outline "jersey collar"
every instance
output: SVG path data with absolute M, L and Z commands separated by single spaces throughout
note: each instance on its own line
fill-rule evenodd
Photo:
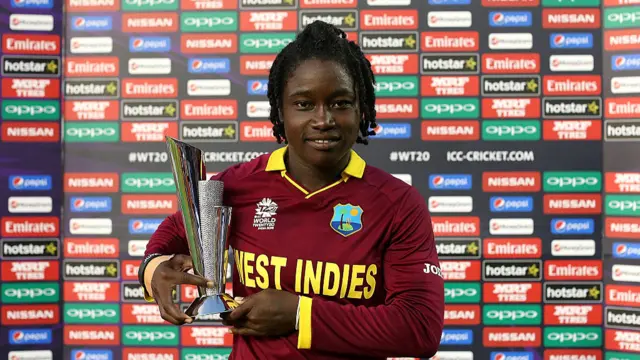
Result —
M 350 160 L 347 166 L 343 171 L 343 176 L 348 177 L 362 178 L 367 163 L 351 148 L 351 153 Z M 265 171 L 286 171 L 286 168 L 284 158 L 287 149 L 287 145 L 272 152 L 268 160 Z

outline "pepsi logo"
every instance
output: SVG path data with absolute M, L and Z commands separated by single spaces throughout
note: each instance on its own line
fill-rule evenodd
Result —
M 621 244 L 616 247 L 616 253 L 619 255 L 625 254 L 627 251 L 627 246 L 623 244 Z
M 141 230 L 143 227 L 143 223 L 141 221 L 137 220 L 138 221 L 134 221 L 132 226 L 134 230 Z
M 193 70 L 197 70 L 201 68 L 202 68 L 202 66 L 203 62 L 199 60 L 194 60 L 192 63 L 192 68 Z
M 496 209 L 500 209 L 504 207 L 506 203 L 505 199 L 503 198 L 498 198 L 496 199 L 495 199 L 493 204 Z
M 251 83 L 251 88 L 253 91 L 257 91 L 261 89 L 261 83 L 259 81 L 255 81 Z
M 86 22 L 86 20 L 82 17 L 78 17 L 75 22 L 75 25 L 78 27 L 84 27 Z
M 378 134 L 382 132 L 383 130 L 382 126 L 380 125 L 378 125 L 373 131 L 376 133 L 374 134 Z
M 617 58 L 615 63 L 617 67 L 620 67 L 624 65 L 626 61 L 627 60 L 623 57 L 618 57 L 620 58 Z
M 444 178 L 441 176 L 437 176 L 433 178 L 432 183 L 435 186 L 442 186 L 444 183 Z
M 566 227 L 566 221 L 560 220 L 556 222 L 554 227 L 556 231 L 561 232 L 565 231 Z
M 84 207 L 85 201 L 82 199 L 76 199 L 74 203 L 74 207 L 76 208 L 80 208 Z
M 501 24 L 503 23 L 505 19 L 505 15 L 502 13 L 495 13 L 493 17 L 493 21 L 497 24 Z
M 565 42 L 565 36 L 563 35 L 556 35 L 554 38 L 554 43 L 556 46 L 560 46 L 564 44 Z
M 86 354 L 82 351 L 77 351 L 75 355 L 74 360 L 84 360 L 86 358 Z
M 22 187 L 24 184 L 24 178 L 22 177 L 15 177 L 13 180 L 13 186 L 16 187 Z
M 143 47 L 144 43 L 144 40 L 142 39 L 135 39 L 133 42 L 133 47 L 135 48 L 139 48 Z
M 506 355 L 502 353 L 499 353 L 495 355 L 494 360 L 506 360 Z
M 20 341 L 22 341 L 24 338 L 24 333 L 21 331 L 16 331 L 13 335 L 13 340 L 17 342 Z

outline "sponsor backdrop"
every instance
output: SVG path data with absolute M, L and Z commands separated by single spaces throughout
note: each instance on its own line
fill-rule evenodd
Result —
M 154 304 L 145 303 L 135 276 L 148 238 L 165 216 L 175 211 L 178 203 L 163 136 L 179 137 L 205 150 L 208 170 L 212 173 L 277 148 L 271 134 L 266 88 L 268 70 L 277 52 L 310 22 L 319 19 L 334 23 L 362 46 L 377 76 L 379 126 L 370 145 L 356 147 L 369 164 L 383 168 L 418 188 L 429 204 L 446 286 L 446 324 L 438 360 L 639 360 L 640 352 L 640 265 L 640 166 L 632 156 L 640 150 L 634 142 L 640 135 L 640 53 L 640 0 L 316 0 L 66 0 L 63 30 L 60 0 L 11 0 L 2 11 L 2 120 L 0 186 L 8 208 L 0 207 L 2 260 L 0 356 L 15 359 L 135 360 L 140 359 L 205 360 L 226 359 L 232 339 L 215 320 L 193 326 L 167 327 Z M 192 287 L 180 287 L 174 300 L 184 307 L 196 294 Z M 59 140 L 64 137 L 64 165 Z

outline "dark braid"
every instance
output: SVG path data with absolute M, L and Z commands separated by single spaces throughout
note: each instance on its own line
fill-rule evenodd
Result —
M 301 62 L 309 59 L 332 60 L 344 66 L 353 79 L 356 89 L 361 116 L 360 129 L 361 136 L 357 137 L 356 143 L 368 144 L 368 137 L 376 134 L 369 129 L 376 129 L 375 93 L 374 88 L 375 80 L 369 60 L 365 57 L 359 46 L 352 41 L 347 40 L 344 32 L 332 25 L 321 21 L 315 21 L 298 34 L 295 40 L 287 45 L 276 57 L 271 67 L 268 80 L 268 90 L 267 94 L 271 108 L 270 113 L 270 119 L 273 124 L 273 131 L 278 143 L 286 142 L 283 122 L 280 116 L 280 110 L 282 106 L 282 94 L 288 78 Z

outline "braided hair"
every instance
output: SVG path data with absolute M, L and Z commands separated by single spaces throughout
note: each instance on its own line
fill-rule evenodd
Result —
M 285 46 L 275 59 L 269 73 L 267 94 L 271 108 L 270 113 L 270 120 L 273 125 L 273 131 L 278 143 L 286 142 L 283 119 L 281 118 L 282 96 L 287 80 L 301 62 L 311 59 L 326 60 L 334 61 L 343 66 L 352 77 L 355 85 L 361 117 L 359 129 L 361 134 L 356 139 L 356 143 L 368 144 L 368 137 L 376 134 L 369 129 L 376 129 L 375 93 L 374 88 L 375 80 L 369 60 L 365 57 L 359 46 L 352 41 L 347 40 L 345 32 L 328 23 L 320 21 L 314 21 L 298 34 L 295 40 Z

